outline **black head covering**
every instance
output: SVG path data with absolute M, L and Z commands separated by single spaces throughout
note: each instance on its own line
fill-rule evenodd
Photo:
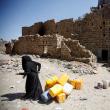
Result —
M 32 61 L 31 57 L 27 56 L 23 56 L 22 59 L 22 66 L 23 70 L 26 70 L 26 63 Z

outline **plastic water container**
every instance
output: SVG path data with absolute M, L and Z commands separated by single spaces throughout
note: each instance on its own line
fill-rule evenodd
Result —
M 67 74 L 62 74 L 60 78 L 58 79 L 58 83 L 62 85 L 63 85 L 68 81 L 69 77 Z
M 72 80 L 74 81 L 72 82 L 75 89 L 79 90 L 82 89 L 83 85 L 83 80 L 79 79 L 74 79 L 76 80 Z
M 73 87 L 74 88 L 75 88 L 76 80 L 70 80 L 69 78 L 68 83 L 70 83 Z
M 73 89 L 73 86 L 71 84 L 67 83 L 63 86 L 63 91 L 66 95 L 70 95 Z
M 69 82 L 73 87 L 75 89 L 80 90 L 83 86 L 83 80 L 79 79 L 75 79 L 73 80 L 69 80 Z
M 58 77 L 56 76 L 55 76 L 51 77 L 51 78 L 46 80 L 45 90 L 49 89 L 50 88 L 58 82 Z
M 49 94 L 53 97 L 57 96 L 59 93 L 63 92 L 63 86 L 62 86 L 59 84 L 55 84 L 54 86 L 49 89 Z
M 66 94 L 65 93 L 61 93 L 56 96 L 57 102 L 62 103 L 64 103 L 66 99 Z
M 107 80 L 102 80 L 103 84 L 103 89 L 107 89 L 109 86 L 109 81 Z
M 46 103 L 47 102 L 51 100 L 52 98 L 50 94 L 49 95 L 49 90 L 45 91 L 45 92 L 41 94 L 41 97 L 42 101 Z
M 75 89 L 79 90 L 82 89 L 83 85 L 83 80 L 78 80 L 80 79 L 76 80 Z

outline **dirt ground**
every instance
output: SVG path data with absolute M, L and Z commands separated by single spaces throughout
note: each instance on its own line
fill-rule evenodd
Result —
M 40 70 L 39 77 L 40 79 L 43 87 L 44 89 L 45 84 L 45 80 L 55 74 L 59 76 L 63 73 L 67 73 L 70 77 L 71 79 L 78 78 L 83 79 L 84 83 L 82 90 L 77 90 L 73 89 L 72 93 L 70 95 L 66 100 L 64 103 L 56 103 L 54 100 L 50 103 L 43 104 L 43 103 L 36 101 L 28 101 L 30 100 L 24 101 L 20 99 L 21 97 L 25 92 L 25 80 L 27 79 L 23 79 L 22 76 L 18 75 L 15 74 L 22 72 L 23 72 L 21 62 L 21 56 L 16 56 L 18 55 L 14 56 L 10 56 L 10 58 L 11 60 L 9 64 L 1 65 L 0 68 L 0 110 L 22 110 L 22 108 L 28 108 L 28 110 L 75 110 L 108 110 L 110 107 L 110 87 L 107 89 L 97 89 L 93 88 L 97 85 L 97 83 L 103 80 L 109 80 L 110 82 L 110 68 L 105 65 L 101 63 L 98 63 L 96 64 L 97 68 L 97 74 L 93 74 L 91 67 L 85 64 L 77 62 L 71 62 L 62 61 L 55 59 L 50 59 L 40 58 L 35 56 L 31 56 L 33 60 L 40 62 L 42 65 L 41 72 Z

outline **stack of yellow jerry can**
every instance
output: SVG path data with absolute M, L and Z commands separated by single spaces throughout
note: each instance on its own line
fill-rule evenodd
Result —
M 45 90 L 46 90 L 41 96 L 42 100 L 44 100 L 44 102 L 47 102 L 51 99 L 56 99 L 58 103 L 64 103 L 68 95 L 70 95 L 73 89 L 73 88 L 79 90 L 82 88 L 83 82 L 82 80 L 77 79 L 73 80 L 69 80 L 69 76 L 66 74 L 62 74 L 59 78 L 56 76 L 51 77 L 51 78 L 46 80 Z

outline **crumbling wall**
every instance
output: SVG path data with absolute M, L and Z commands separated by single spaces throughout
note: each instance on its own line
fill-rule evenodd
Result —
M 5 53 L 8 54 L 12 54 L 13 44 L 10 42 L 9 42 L 5 44 L 6 49 Z
M 49 20 L 45 22 L 44 21 L 44 25 L 45 33 L 46 35 L 51 34 L 51 35 L 56 33 L 56 23 L 54 19 L 50 20 Z
M 97 60 L 96 61 L 96 56 L 94 55 L 93 54 L 90 50 L 87 50 L 84 46 L 80 45 L 79 41 L 77 40 L 73 40 L 69 38 L 70 39 L 65 39 L 64 41 L 65 43 L 71 51 L 70 56 L 71 54 L 71 60 L 73 60 L 80 61 L 85 63 L 96 62 Z
M 73 36 L 71 36 L 73 32 L 73 26 L 74 22 L 73 19 L 67 19 L 63 20 L 59 21 L 61 22 L 57 22 L 56 27 L 56 32 L 61 35 L 65 37 L 66 38 L 71 38 Z
M 85 47 L 93 52 L 98 58 L 99 59 L 103 59 L 101 60 L 105 59 L 103 57 L 108 60 L 109 60 L 110 56 L 110 14 L 108 14 L 110 11 L 110 5 L 104 5 L 103 7 L 99 9 L 94 9 L 96 10 L 90 13 L 85 15 L 85 16 L 81 21 L 81 32 L 80 32 L 78 37 L 75 37 L 75 39 L 79 40 L 81 44 L 85 46 Z M 105 56 L 103 56 L 102 53 L 103 50 L 105 50 L 109 53 Z M 78 22 L 80 21 L 76 21 L 76 23 Z
M 70 60 L 72 60 L 71 51 L 69 47 L 63 42 L 62 41 L 61 50 L 61 59 L 66 60 L 72 61 Z
M 33 35 L 38 34 L 42 35 L 40 34 L 44 35 L 44 31 L 46 30 L 43 30 L 43 23 L 41 22 L 37 22 L 39 23 L 36 23 L 33 25 L 29 27 L 22 27 L 22 36 L 29 35 Z
M 31 29 L 30 27 L 22 27 L 22 36 L 26 35 L 30 35 Z
M 35 23 L 33 26 L 32 24 L 31 31 L 30 35 L 36 35 L 37 34 L 44 35 L 45 31 L 43 28 L 43 23 L 41 22 L 37 22 L 39 23 Z
M 20 39 L 18 40 L 14 43 L 13 50 L 13 54 L 36 54 L 42 56 L 43 54 L 51 56 L 55 57 L 53 56 L 58 56 L 57 50 L 58 52 L 57 45 L 57 35 L 47 35 L 41 36 L 37 34 L 38 35 L 29 35 L 22 37 L 18 38 Z
M 81 45 L 80 45 L 79 41 L 70 39 L 69 37 L 69 39 L 63 38 L 63 36 L 57 34 L 49 35 L 47 35 L 41 36 L 37 34 L 35 35 L 28 35 L 21 37 L 16 41 L 14 43 L 13 48 L 10 49 L 12 50 L 10 50 L 12 54 L 33 54 L 40 55 L 42 57 L 46 57 L 59 58 L 65 60 L 71 61 L 74 60 L 81 61 L 86 63 L 95 62 L 96 60 L 94 56 L 93 58 L 93 54 L 91 52 Z M 8 47 L 7 45 L 8 49 L 7 47 L 7 53 L 9 50 L 8 51 L 9 45 Z

